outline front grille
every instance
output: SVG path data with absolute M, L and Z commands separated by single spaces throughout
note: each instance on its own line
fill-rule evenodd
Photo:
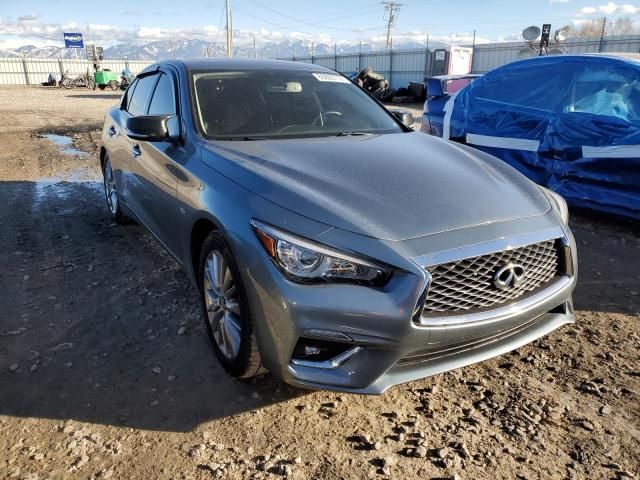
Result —
M 544 287 L 560 274 L 559 269 L 560 263 L 555 239 L 518 248 L 460 260 L 427 268 L 431 276 L 431 282 L 423 312 L 423 316 L 441 316 L 472 313 L 502 306 Z M 509 263 L 522 266 L 525 272 L 523 279 L 518 285 L 501 290 L 494 285 L 494 277 L 499 270 Z

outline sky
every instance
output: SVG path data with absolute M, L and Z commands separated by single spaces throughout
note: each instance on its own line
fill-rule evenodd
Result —
M 196 38 L 224 42 L 224 0 L 131 0 L 120 2 L 92 2 L 69 0 L 0 0 L 0 48 L 13 48 L 27 44 L 63 46 L 62 32 L 83 32 L 86 43 L 94 43 L 106 47 L 123 42 L 147 42 L 166 39 Z M 587 20 L 606 16 L 611 19 L 626 15 L 640 25 L 640 3 L 622 3 L 600 0 L 399 0 L 402 4 L 394 30 L 394 38 L 397 43 L 407 40 L 425 41 L 426 37 L 450 43 L 470 43 L 475 29 L 478 42 L 518 40 L 520 30 L 531 24 L 551 23 L 554 29 L 567 25 L 576 25 Z M 258 43 L 301 39 L 330 44 L 382 41 L 386 33 L 384 9 L 379 0 L 231 0 L 235 44 L 252 43 L 254 34 Z

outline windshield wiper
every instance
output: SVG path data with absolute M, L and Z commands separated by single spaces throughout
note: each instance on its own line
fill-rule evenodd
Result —
M 374 134 L 369 132 L 355 131 L 343 131 L 345 132 L 340 132 L 335 135 L 336 137 L 349 136 L 361 136 L 372 135 Z
M 264 140 L 268 140 L 268 138 L 266 137 L 254 136 L 234 136 L 230 137 L 214 137 L 215 140 L 222 141 L 251 141 Z

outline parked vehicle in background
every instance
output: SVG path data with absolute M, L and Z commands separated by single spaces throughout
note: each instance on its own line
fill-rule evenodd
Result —
M 415 132 L 342 75 L 316 65 L 280 61 L 211 59 L 161 62 L 144 70 L 105 117 L 100 158 L 108 210 L 116 222 L 129 216 L 144 224 L 184 267 L 199 290 L 206 326 L 217 358 L 231 375 L 247 379 L 266 369 L 294 385 L 359 393 L 381 393 L 391 386 L 467 365 L 507 352 L 574 321 L 571 293 L 576 283 L 576 253 L 565 203 L 559 196 L 534 184 L 511 167 L 483 152 Z
M 444 107 L 447 102 L 452 96 L 463 88 L 469 85 L 472 81 L 481 76 L 478 74 L 467 74 L 465 75 L 452 75 L 436 76 L 425 79 L 426 99 L 424 107 L 421 131 L 433 135 L 442 136 L 442 127 L 444 120 Z
M 65 71 L 62 76 L 60 81 L 58 83 L 59 87 L 62 87 L 68 89 L 76 87 L 95 89 L 95 82 L 93 76 L 87 73 L 80 74 L 72 78 L 69 72 Z
M 128 69 L 124 69 L 121 73 L 120 80 L 120 89 L 125 90 L 133 81 L 135 77 L 132 72 Z
M 469 145 L 498 157 L 519 170 L 540 185 L 545 185 L 561 195 L 571 204 L 633 219 L 640 220 L 640 54 L 591 54 L 587 55 L 564 55 L 540 57 L 514 62 L 487 73 L 452 95 L 444 88 L 439 93 L 436 83 L 428 85 L 432 91 L 425 105 L 422 131 Z

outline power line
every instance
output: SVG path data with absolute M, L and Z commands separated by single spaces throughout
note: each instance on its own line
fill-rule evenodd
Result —
M 220 15 L 220 16 L 218 24 L 216 36 L 214 42 L 214 47 L 216 47 L 222 30 L 222 24 L 224 16 L 225 10 L 221 8 Z
M 260 21 L 277 27 L 283 29 L 291 31 L 297 32 L 301 31 L 299 29 L 295 29 L 273 22 L 269 21 L 242 10 L 234 6 L 234 10 L 239 12 L 245 15 Z
M 253 3 L 267 10 L 280 16 L 299 23 L 307 25 L 325 29 L 341 31 L 354 32 L 372 30 L 379 30 L 379 27 L 366 28 L 360 29 L 351 29 L 327 26 L 312 22 L 296 18 L 280 12 L 273 8 L 263 4 L 255 0 L 249 0 Z

